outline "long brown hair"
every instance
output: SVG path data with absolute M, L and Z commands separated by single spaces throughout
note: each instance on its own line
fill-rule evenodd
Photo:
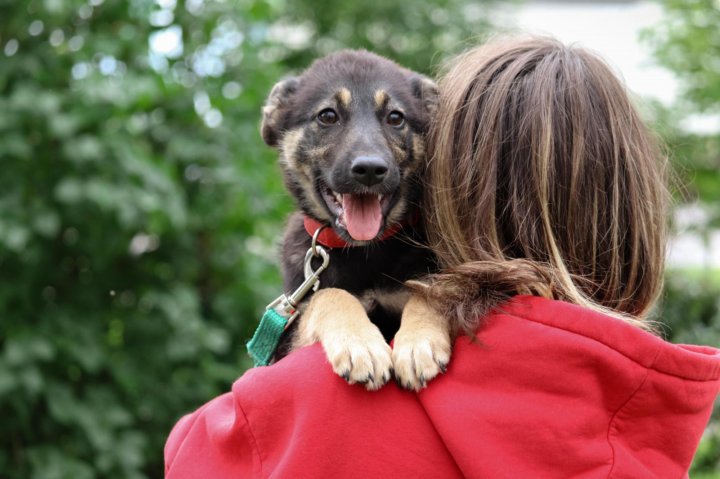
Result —
M 484 313 L 512 294 L 527 293 L 563 300 L 615 315 L 646 328 L 644 319 L 661 292 L 666 240 L 666 161 L 654 136 L 646 129 L 622 84 L 603 61 L 593 53 L 546 38 L 522 38 L 490 42 L 459 56 L 438 84 L 441 92 L 437 114 L 429 135 L 428 184 L 426 188 L 426 218 L 430 244 L 438 256 L 442 272 L 432 277 L 426 290 L 429 300 L 443 313 L 455 319 L 458 328 L 472 333 Z

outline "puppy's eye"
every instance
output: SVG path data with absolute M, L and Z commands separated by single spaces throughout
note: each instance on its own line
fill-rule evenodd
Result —
M 405 121 L 404 117 L 402 113 L 398 111 L 391 111 L 388 115 L 386 121 L 388 125 L 395 127 L 402 127 Z
M 317 119 L 320 124 L 328 126 L 337 123 L 339 119 L 338 114 L 332 109 L 328 108 L 323 110 L 317 115 Z

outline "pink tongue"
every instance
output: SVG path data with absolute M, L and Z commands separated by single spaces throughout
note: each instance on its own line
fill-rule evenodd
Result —
M 376 195 L 356 195 L 344 194 L 342 195 L 345 224 L 350 235 L 354 239 L 360 241 L 365 241 L 374 239 L 379 233 L 382 223 L 382 212 L 379 197 Z

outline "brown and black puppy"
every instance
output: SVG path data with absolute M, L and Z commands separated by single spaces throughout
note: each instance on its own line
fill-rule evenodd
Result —
M 424 238 L 419 226 L 411 224 L 419 203 L 425 160 L 424 136 L 437 98 L 437 88 L 430 79 L 401 67 L 387 59 L 365 51 L 342 51 L 315 61 L 302 75 L 281 80 L 272 90 L 263 111 L 262 136 L 267 144 L 278 148 L 285 185 L 301 209 L 289 219 L 282 247 L 284 286 L 286 293 L 294 290 L 303 282 L 303 259 L 312 241 L 303 224 L 305 215 L 331 228 L 349 246 L 331 249 L 329 266 L 320 277 L 320 290 L 303 300 L 302 314 L 285 333 L 274 359 L 278 359 L 294 349 L 320 340 L 335 372 L 353 383 L 363 383 L 369 389 L 377 389 L 387 382 L 393 370 L 400 385 L 418 390 L 447 366 L 450 355 L 450 326 L 405 286 L 404 282 L 434 271 L 433 255 L 422 244 Z M 400 233 L 383 239 L 386 230 L 404 225 Z M 385 341 L 395 337 L 394 350 Z

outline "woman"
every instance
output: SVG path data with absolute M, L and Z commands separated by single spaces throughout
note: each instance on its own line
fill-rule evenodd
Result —
M 622 85 L 596 55 L 546 39 L 530 38 L 501 41 L 479 47 L 458 58 L 440 84 L 441 100 L 431 135 L 426 210 L 429 235 L 444 271 L 429 280 L 427 299 L 470 336 L 457 339 L 449 370 L 418 395 L 391 385 L 372 393 L 334 376 L 319 346 L 302 349 L 271 367 L 251 370 L 235 383 L 232 390 L 177 423 L 165 448 L 167 478 L 272 476 L 277 477 L 682 477 L 687 471 L 720 386 L 720 351 L 708 347 L 671 345 L 655 336 L 647 317 L 661 291 L 666 217 L 665 161 L 635 112 Z

